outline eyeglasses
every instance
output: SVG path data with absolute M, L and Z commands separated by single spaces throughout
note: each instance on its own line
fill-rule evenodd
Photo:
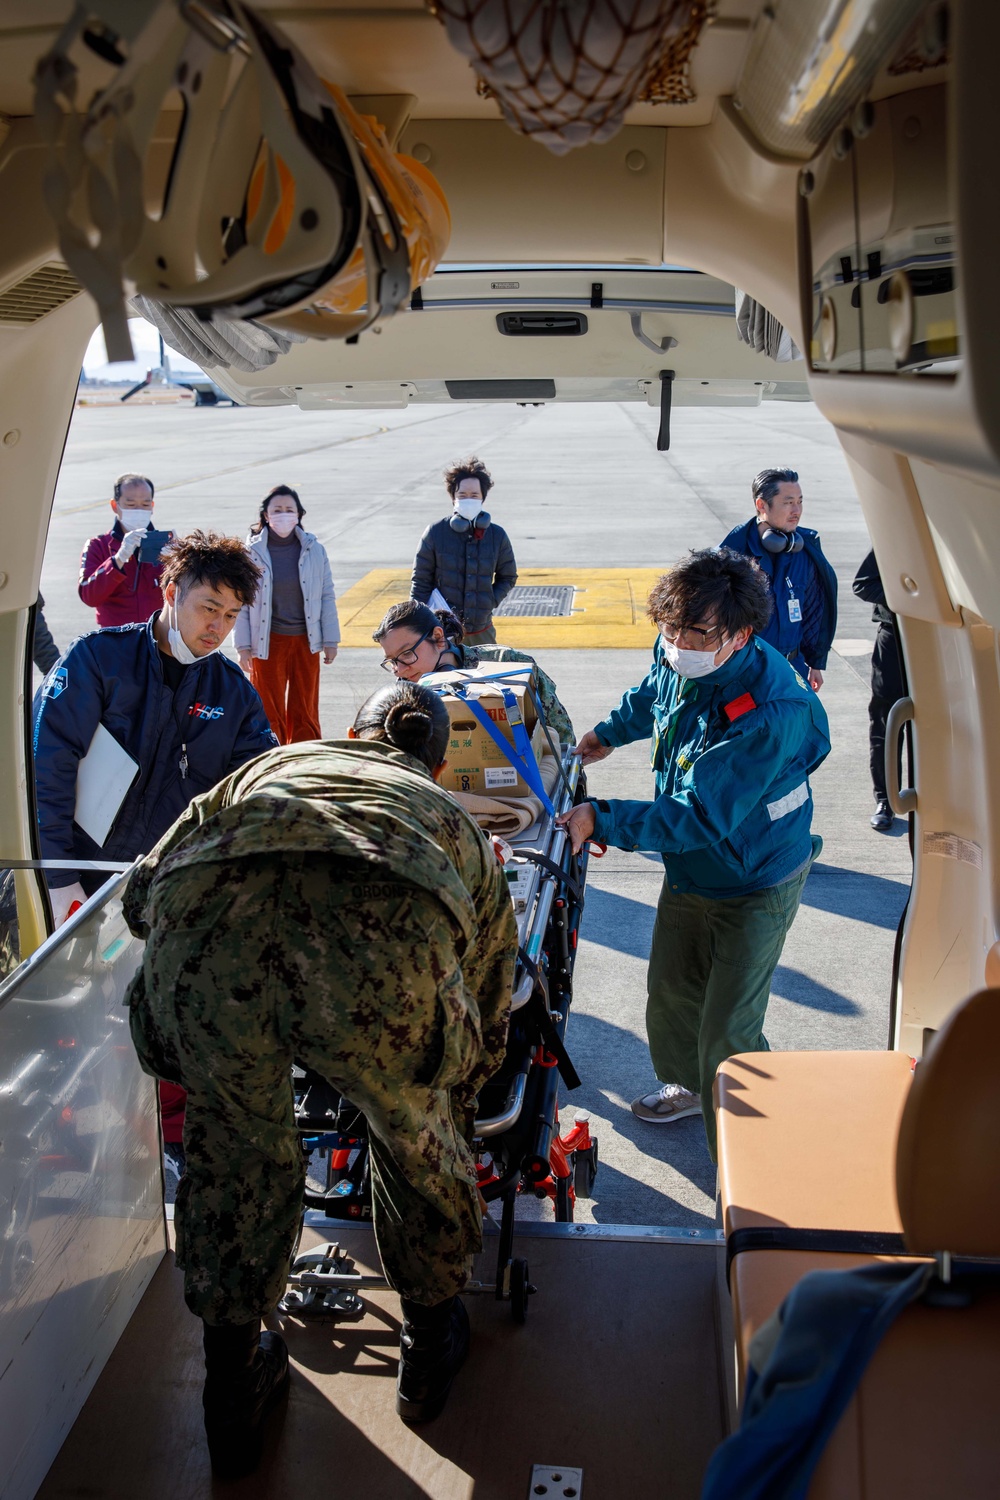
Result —
M 391 672 L 398 667 L 411 665 L 416 662 L 420 645 L 430 637 L 436 625 L 420 636 L 412 646 L 403 650 L 393 657 L 385 657 L 379 664 L 384 671 Z
M 683 636 L 692 643 L 692 649 L 706 649 L 719 640 L 720 632 L 717 626 L 706 628 L 689 625 L 677 625 L 672 622 L 662 622 L 659 626 L 660 635 L 669 643 L 676 644 Z

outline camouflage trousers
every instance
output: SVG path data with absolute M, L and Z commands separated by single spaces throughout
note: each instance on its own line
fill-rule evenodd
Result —
M 469 1145 L 475 1100 L 461 1087 L 480 1057 L 481 1033 L 477 1001 L 467 993 L 455 951 L 456 931 L 446 910 L 429 892 L 357 863 L 348 869 L 316 854 L 283 854 L 183 868 L 154 883 L 147 914 L 151 935 L 130 995 L 132 1036 L 145 1071 L 183 1085 L 188 1095 L 184 1141 L 187 1163 L 175 1205 L 178 1262 L 185 1272 L 185 1298 L 191 1311 L 211 1324 L 241 1323 L 272 1311 L 282 1294 L 300 1223 L 305 1167 L 294 1122 L 291 1068 L 294 1059 L 317 1071 L 365 1113 L 370 1131 L 374 1228 L 387 1280 L 401 1295 L 432 1306 L 462 1288 L 481 1243 L 481 1218 Z

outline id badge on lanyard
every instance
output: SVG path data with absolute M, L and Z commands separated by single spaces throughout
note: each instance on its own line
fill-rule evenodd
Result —
M 789 597 L 787 601 L 788 613 L 788 618 L 791 623 L 801 623 L 802 619 L 801 602 L 793 593 L 793 585 L 790 579 L 786 580 L 789 591 Z

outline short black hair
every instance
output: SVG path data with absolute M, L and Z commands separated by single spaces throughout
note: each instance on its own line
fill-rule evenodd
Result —
M 430 635 L 439 625 L 442 629 L 446 639 L 453 644 L 459 643 L 464 633 L 462 623 L 448 610 L 433 611 L 428 604 L 412 598 L 391 606 L 372 635 L 373 641 L 380 643 L 387 634 L 399 628 L 410 628 L 420 635 Z
M 450 734 L 450 719 L 440 696 L 427 687 L 405 681 L 400 681 L 378 690 L 367 699 L 356 716 L 353 727 L 357 738 L 385 742 L 414 757 L 432 771 L 445 760 Z
M 453 499 L 461 482 L 465 479 L 475 479 L 479 481 L 484 502 L 493 483 L 490 473 L 479 458 L 473 455 L 452 465 L 443 473 L 448 495 Z
M 653 624 L 683 629 L 712 619 L 729 638 L 748 626 L 757 635 L 765 629 L 772 612 L 772 596 L 766 577 L 752 558 L 727 548 L 715 548 L 691 552 L 657 582 L 649 595 L 647 613 Z
M 122 490 L 126 484 L 135 483 L 144 483 L 149 487 L 151 499 L 156 495 L 152 480 L 142 474 L 127 472 L 118 476 L 114 483 L 114 492 L 113 497 L 116 502 L 120 501 Z
M 240 539 L 215 533 L 196 530 L 189 535 L 174 541 L 164 550 L 161 588 L 173 582 L 182 595 L 192 587 L 205 582 L 216 588 L 227 587 L 235 593 L 242 605 L 253 604 L 260 582 L 260 570 Z
M 769 506 L 783 483 L 797 483 L 799 478 L 798 472 L 790 468 L 769 468 L 759 472 L 752 481 L 751 490 L 753 500 L 760 498 Z

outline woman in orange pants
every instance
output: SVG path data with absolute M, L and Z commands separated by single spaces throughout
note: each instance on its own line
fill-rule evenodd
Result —
M 320 541 L 300 525 L 305 512 L 296 490 L 279 484 L 265 496 L 246 545 L 261 570 L 261 584 L 253 604 L 243 607 L 234 636 L 241 664 L 260 695 L 268 718 L 278 741 L 285 744 L 321 737 L 319 714 L 319 658 L 328 665 L 337 657 L 339 625 L 329 558 Z

